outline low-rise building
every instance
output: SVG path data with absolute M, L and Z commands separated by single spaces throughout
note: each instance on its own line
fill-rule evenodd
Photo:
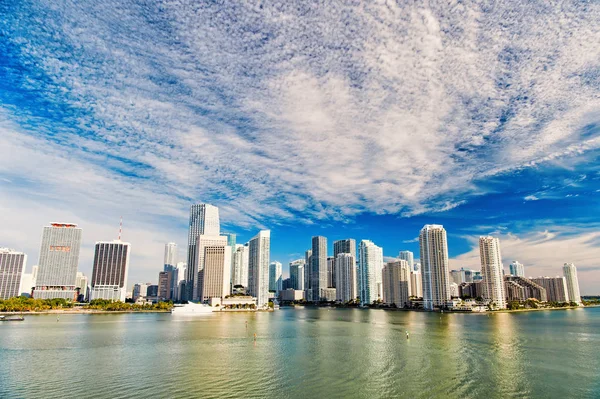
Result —
M 296 290 L 289 288 L 291 289 L 287 289 L 280 292 L 280 299 L 282 302 L 285 301 L 299 301 L 304 299 L 304 291 L 302 290 Z

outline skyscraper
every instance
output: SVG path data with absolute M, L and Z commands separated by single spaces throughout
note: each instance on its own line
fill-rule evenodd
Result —
M 417 298 L 422 298 L 423 296 L 423 289 L 422 275 L 420 270 L 414 270 L 414 267 L 412 271 L 411 269 L 411 295 Z
M 172 299 L 172 292 L 170 288 L 172 287 L 173 271 L 160 271 L 158 279 L 158 299 L 162 301 L 167 301 Z
M 578 282 L 577 269 L 573 263 L 565 263 L 563 267 L 563 271 L 566 283 L 569 299 L 571 302 L 575 302 L 581 305 L 581 299 L 579 286 Z
M 192 301 L 204 301 L 202 300 L 208 296 L 202 292 L 203 284 L 202 279 L 204 275 L 204 271 L 206 248 L 211 247 L 227 247 L 227 237 L 218 235 L 214 236 L 201 234 L 197 237 L 196 252 L 196 257 L 195 255 L 196 263 L 192 266 L 197 272 L 194 273 L 196 280 L 192 282 L 193 286 L 192 297 Z M 213 251 L 210 255 L 217 256 L 219 255 Z M 230 261 L 229 256 L 222 258 Z M 229 272 L 227 274 L 229 278 Z
M 15 251 L 7 248 L 0 248 L 0 299 L 8 299 L 8 298 L 20 296 L 22 288 L 21 283 L 26 264 L 27 257 L 24 253 Z M 30 292 L 31 287 L 26 289 Z
M 511 275 L 521 277 L 525 277 L 524 266 L 524 265 L 519 262 L 515 260 L 509 266 L 509 270 Z
M 312 292 L 311 287 L 312 279 L 311 281 L 312 263 L 312 249 L 310 249 L 305 251 L 305 264 L 304 277 L 305 279 L 304 288 L 306 291 L 305 297 L 307 301 L 312 301 Z
M 409 298 L 411 295 L 410 282 L 412 265 L 411 267 L 405 259 L 400 259 L 395 261 L 386 263 L 382 272 L 383 294 L 383 302 L 387 304 L 393 304 L 397 307 L 401 308 L 408 304 Z
M 181 301 L 184 294 L 183 290 L 185 289 L 185 282 L 187 278 L 187 263 L 183 262 L 178 262 L 175 269 L 173 276 L 173 284 L 174 288 L 173 295 L 173 299 L 177 301 Z
M 449 268 L 446 232 L 442 225 L 425 225 L 422 229 L 419 236 L 420 248 L 420 259 L 422 270 L 423 292 L 424 308 L 429 310 L 445 307 L 450 298 L 449 283 Z
M 289 263 L 290 273 L 291 287 L 295 290 L 304 290 L 304 285 L 305 263 L 305 259 L 299 259 Z
M 232 282 L 233 286 L 239 286 L 248 287 L 248 274 L 249 252 L 248 244 L 244 245 L 236 244 L 236 248 L 233 257 L 233 273 Z
M 341 239 L 343 240 L 338 240 L 333 243 L 334 250 L 334 254 L 333 258 L 336 259 L 338 254 L 343 253 L 347 253 L 352 254 L 356 258 L 356 239 Z
M 504 285 L 503 267 L 500 248 L 499 239 L 491 236 L 482 236 L 479 240 L 481 267 L 483 294 L 484 299 L 495 305 L 499 309 L 505 309 L 506 305 L 505 284 Z
M 178 260 L 178 249 L 176 243 L 171 242 L 166 244 L 165 243 L 164 260 L 164 271 L 172 270 L 176 267 Z
M 361 304 L 366 305 L 370 304 L 377 300 L 382 300 L 382 279 L 383 257 L 383 252 L 382 248 L 376 245 L 371 240 L 361 240 L 359 248 L 358 279 L 359 288 L 358 288 Z
M 355 300 L 357 296 L 357 289 L 356 262 L 355 257 L 352 253 L 340 252 L 335 259 L 336 265 L 336 301 L 343 303 Z
M 317 303 L 321 298 L 321 289 L 327 288 L 327 241 L 326 237 L 320 236 L 314 236 L 312 239 L 311 274 L 311 279 L 312 301 Z
M 204 248 L 204 263 L 203 268 L 200 272 L 200 279 L 201 289 L 200 300 L 207 303 L 212 298 L 223 298 L 230 294 L 230 283 L 231 279 L 230 275 L 231 265 L 231 248 L 226 245 L 227 241 L 226 237 L 224 237 L 223 245 L 209 245 Z
M 196 204 L 190 206 L 190 214 L 188 238 L 188 274 L 186 286 L 186 297 L 191 301 L 194 297 L 194 293 L 196 300 L 198 291 L 197 284 L 198 274 L 199 270 L 196 269 L 197 262 L 196 255 L 197 257 L 196 247 L 199 235 L 219 236 L 220 232 L 220 225 L 218 208 L 212 205 L 206 204 Z
M 277 293 L 283 289 L 282 286 L 283 281 L 282 272 L 282 265 L 279 261 L 275 261 L 270 263 L 269 268 L 269 291 L 273 291 Z
M 404 251 L 400 251 L 398 257 L 399 259 L 407 261 L 409 266 L 411 269 L 412 270 L 414 266 L 414 256 L 413 252 L 406 250 Z
M 127 281 L 130 257 L 131 244 L 118 240 L 106 241 L 96 242 L 91 283 L 90 299 L 104 299 L 124 302 L 127 288 Z
M 249 294 L 257 298 L 257 306 L 260 308 L 268 305 L 269 289 L 269 275 L 270 253 L 270 230 L 262 230 L 254 237 L 249 242 L 249 283 L 248 290 Z
M 336 277 L 335 258 L 333 257 L 327 257 L 327 287 L 330 288 L 335 288 L 336 286 Z
M 569 302 L 570 300 L 567 287 L 566 278 L 558 276 L 556 277 L 540 277 L 528 279 L 544 288 L 545 288 L 548 302 Z
M 42 237 L 39 260 L 39 267 L 35 290 L 33 296 L 38 299 L 46 299 L 61 298 L 71 300 L 75 300 L 77 294 L 75 288 L 81 241 L 82 231 L 76 224 L 68 223 L 51 223 L 51 225 L 44 227 Z
M 231 252 L 229 258 L 231 263 L 230 266 L 230 272 L 229 274 L 231 279 L 233 279 L 234 270 L 234 254 L 237 248 L 236 242 L 237 236 L 235 233 L 223 233 L 223 235 L 227 237 L 227 246 L 229 246 Z M 230 281 L 231 287 L 232 289 L 233 285 L 233 281 L 234 280 Z

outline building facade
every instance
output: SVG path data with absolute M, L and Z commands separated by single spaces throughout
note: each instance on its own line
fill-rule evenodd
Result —
M 305 300 L 310 301 L 312 300 L 311 280 L 312 264 L 312 249 L 310 249 L 305 251 L 305 264 L 304 277 L 305 279 L 304 288 L 306 292 L 305 295 Z
M 422 229 L 419 236 L 420 250 L 420 259 L 422 271 L 424 308 L 430 310 L 445 307 L 450 299 L 449 282 L 449 268 L 447 242 L 446 232 L 442 225 L 425 225 Z
M 414 297 L 418 298 L 422 298 L 423 296 L 422 286 L 423 286 L 421 270 L 414 270 L 414 268 L 411 272 L 411 295 Z
M 249 242 L 249 281 L 248 290 L 249 294 L 257 298 L 257 306 L 260 308 L 268 306 L 269 296 L 269 275 L 270 253 L 270 230 L 262 230 L 254 237 Z
M 545 288 L 548 302 L 569 302 L 570 300 L 568 293 L 565 277 L 543 277 L 531 278 L 530 280 L 535 283 Z
M 563 271 L 566 282 L 569 300 L 578 304 L 582 304 L 578 281 L 577 270 L 573 263 L 565 263 L 563 267 Z
M 326 237 L 320 236 L 312 237 L 311 274 L 311 285 L 312 295 L 311 299 L 313 302 L 317 302 L 321 300 L 321 293 L 323 288 L 328 288 L 327 273 L 327 241 Z
M 504 277 L 506 288 L 507 297 L 509 301 L 525 301 L 528 299 L 536 299 L 541 302 L 546 302 L 548 299 L 546 289 L 542 286 L 525 277 L 510 275 Z
M 304 290 L 305 259 L 299 259 L 294 261 L 290 262 L 289 266 L 290 270 L 291 287 L 295 290 Z
M 200 235 L 215 236 L 220 236 L 220 225 L 219 212 L 217 207 L 209 204 L 195 204 L 190 206 L 190 213 L 188 237 L 188 254 L 187 258 L 188 272 L 187 280 L 185 290 L 187 300 L 198 300 L 198 275 L 199 271 L 196 267 L 198 262 L 197 257 L 197 248 L 198 238 Z
M 269 268 L 269 291 L 273 291 L 277 293 L 283 289 L 282 283 L 283 283 L 282 269 L 282 265 L 279 261 L 275 261 L 270 263 Z
M 506 309 L 506 300 L 502 261 L 500 247 L 499 239 L 491 236 L 486 236 L 479 239 L 482 281 L 483 287 L 483 295 L 484 299 L 494 305 L 498 309 Z
M 516 276 L 521 277 L 525 277 L 524 265 L 519 262 L 515 260 L 509 265 L 509 270 L 510 274 Z
M 131 244 L 118 240 L 113 241 L 108 241 L 96 242 L 91 281 L 90 299 L 104 299 L 124 302 L 127 288 L 127 281 L 130 257 Z
M 376 245 L 371 240 L 362 240 L 359 247 L 358 278 L 360 303 L 366 305 L 371 304 L 376 301 L 382 300 L 382 280 L 383 258 L 383 252 L 382 248 Z
M 383 292 L 383 302 L 401 308 L 407 305 L 411 295 L 410 284 L 411 267 L 407 261 L 402 259 L 400 259 L 395 261 L 386 263 L 383 268 L 382 274 Z
M 21 296 L 22 287 L 21 283 L 22 281 L 26 265 L 27 258 L 26 254 L 6 248 L 0 248 L 0 299 L 7 299 L 13 297 Z
M 403 260 L 407 261 L 408 264 L 411 269 L 414 267 L 414 255 L 412 251 L 404 250 L 406 251 L 400 251 L 399 254 L 398 258 L 401 260 Z
M 233 255 L 232 286 L 239 286 L 248 287 L 248 271 L 249 249 L 247 244 L 245 245 L 237 244 Z
M 347 253 L 352 254 L 356 258 L 356 239 L 343 239 L 341 240 L 334 241 L 333 246 L 334 254 L 333 258 L 336 259 L 338 254 L 343 253 Z
M 358 296 L 357 291 L 356 261 L 354 255 L 350 253 L 340 252 L 337 256 L 335 261 L 336 273 L 336 301 L 343 303 L 355 300 Z
M 204 246 L 204 266 L 200 273 L 201 289 L 201 295 L 200 300 L 206 304 L 213 298 L 223 298 L 230 294 L 231 247 L 225 245 Z M 226 239 L 223 244 L 227 243 Z
M 82 235 L 82 231 L 76 224 L 68 223 L 51 223 L 51 225 L 43 228 L 42 240 L 38 265 L 39 269 L 33 296 L 38 299 L 46 299 L 61 298 L 69 300 L 76 300 L 77 293 L 75 289 L 81 241 Z

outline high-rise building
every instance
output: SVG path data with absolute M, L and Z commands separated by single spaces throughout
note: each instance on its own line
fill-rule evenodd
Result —
M 420 270 L 414 270 L 414 268 L 411 272 L 411 295 L 414 297 L 418 298 L 422 298 L 423 297 L 422 282 L 422 275 Z
M 172 299 L 172 293 L 171 288 L 173 285 L 173 271 L 160 271 L 158 279 L 158 299 L 161 301 L 168 301 Z
M 231 288 L 233 288 L 233 282 L 234 266 L 235 268 L 234 261 L 234 255 L 237 248 L 236 242 L 237 236 L 235 233 L 223 233 L 223 235 L 227 237 L 227 247 L 228 245 L 231 251 L 229 258 L 231 263 L 230 266 L 230 271 L 229 275 L 232 280 L 231 282 L 230 280 Z
M 356 239 L 341 239 L 343 240 L 338 240 L 333 243 L 334 254 L 333 258 L 336 259 L 338 254 L 343 253 L 347 253 L 352 254 L 356 258 Z
M 85 274 L 81 272 L 77 272 L 76 279 L 76 291 L 78 288 L 79 292 L 78 301 L 81 302 L 87 302 L 88 298 L 88 289 L 89 281 L 88 277 L 84 275 Z
M 312 249 L 310 249 L 305 251 L 305 262 L 304 279 L 305 277 L 304 289 L 306 290 L 305 297 L 307 301 L 312 301 L 312 292 L 311 287 L 312 279 L 311 281 L 312 263 Z
M 289 263 L 290 271 L 291 287 L 295 290 L 304 290 L 305 259 L 299 259 Z
M 566 281 L 565 277 L 558 277 L 545 277 L 531 278 L 530 280 L 546 289 L 547 299 L 548 302 L 569 302 L 570 300 L 568 293 Z
M 524 265 L 519 262 L 515 260 L 509 265 L 509 270 L 511 275 L 521 277 L 525 277 L 524 266 Z
M 311 279 L 312 301 L 317 302 L 321 300 L 320 293 L 321 295 L 321 289 L 327 288 L 327 241 L 326 237 L 320 236 L 314 236 L 312 239 L 311 274 Z
M 188 238 L 188 275 L 186 285 L 186 297 L 190 300 L 198 300 L 198 289 L 197 287 L 199 270 L 195 267 L 198 263 L 197 256 L 197 244 L 199 235 L 216 236 L 220 236 L 220 225 L 218 208 L 212 205 L 206 204 L 195 204 L 190 206 L 190 214 Z
M 165 243 L 164 260 L 164 271 L 172 270 L 175 268 L 178 262 L 178 248 L 176 243 L 171 242 L 166 244 Z
M 125 301 L 131 247 L 129 243 L 118 240 L 106 241 L 96 242 L 91 284 L 90 300 L 101 299 L 119 301 Z
M 449 283 L 449 270 L 448 253 L 446 232 L 442 225 L 425 225 L 422 229 L 419 236 L 420 248 L 420 260 L 422 268 L 423 292 L 424 308 L 429 310 L 445 307 L 450 298 Z
M 269 295 L 269 275 L 270 253 L 270 230 L 262 230 L 248 242 L 249 250 L 249 279 L 248 290 L 249 294 L 257 298 L 257 306 L 260 308 L 268 305 Z
M 327 260 L 327 284 L 328 288 L 335 288 L 336 286 L 336 277 L 335 258 L 333 257 L 328 257 Z
M 578 282 L 577 269 L 573 263 L 565 263 L 563 267 L 563 271 L 566 282 L 567 289 L 569 298 L 571 302 L 575 302 L 581 305 L 581 299 L 579 286 Z
M 401 308 L 408 304 L 409 298 L 411 296 L 410 285 L 410 275 L 412 267 L 405 259 L 400 259 L 395 261 L 386 263 L 383 268 L 382 274 L 383 292 L 383 302 Z
M 174 287 L 172 299 L 176 301 L 182 301 L 184 298 L 181 296 L 185 293 L 183 291 L 185 288 L 185 282 L 187 278 L 187 263 L 183 262 L 178 262 L 175 268 L 173 275 L 173 287 Z
M 269 266 L 269 291 L 273 291 L 277 293 L 283 289 L 282 286 L 283 279 L 282 274 L 282 264 L 277 261 L 272 261 Z
M 15 251 L 7 248 L 0 248 L 0 299 L 8 299 L 8 298 L 20 296 L 22 289 L 21 285 L 24 269 L 25 271 L 27 257 L 24 253 Z
M 205 264 L 206 247 L 225 247 L 227 243 L 227 236 L 219 236 L 199 235 L 197 239 L 196 250 L 196 263 L 194 267 L 197 271 L 197 282 L 193 282 L 194 290 L 193 288 L 192 295 L 193 301 L 203 301 L 202 297 L 206 299 L 206 295 L 202 292 L 203 284 L 201 279 L 203 278 L 203 272 Z M 227 261 L 230 261 L 229 256 L 227 256 Z
M 414 266 L 414 255 L 412 251 L 404 250 L 406 251 L 400 251 L 398 257 L 399 259 L 407 261 L 409 266 L 411 269 L 412 270 Z
M 61 298 L 69 300 L 75 300 L 77 293 L 75 289 L 76 279 L 81 241 L 82 231 L 76 224 L 68 223 L 51 223 L 51 226 L 44 226 L 42 237 L 39 260 L 39 271 L 33 296 L 38 299 L 46 299 Z
M 239 286 L 248 287 L 248 271 L 249 251 L 248 244 L 244 245 L 236 244 L 236 248 L 233 257 L 233 272 L 232 283 L 234 287 Z
M 483 287 L 484 299 L 492 304 L 495 304 L 496 308 L 505 310 L 506 306 L 505 283 L 504 285 L 503 267 L 501 255 L 499 239 L 495 237 L 487 236 L 481 236 L 479 240 L 482 279 Z
M 30 297 L 32 292 L 34 289 L 36 283 L 38 266 L 36 265 L 32 267 L 32 273 L 25 273 L 23 272 L 21 280 L 21 285 L 20 294 L 21 296 Z M 23 270 L 25 272 L 25 266 Z
M 335 260 L 336 276 L 336 301 L 343 303 L 354 300 L 358 297 L 357 290 L 356 261 L 353 253 L 339 252 Z
M 382 279 L 383 257 L 383 252 L 382 248 L 376 245 L 371 240 L 361 240 L 359 248 L 358 277 L 359 293 L 361 304 L 366 305 L 370 304 L 378 300 L 382 300 Z
M 212 298 L 223 298 L 230 294 L 230 283 L 231 279 L 230 275 L 231 265 L 231 248 L 226 245 L 212 245 L 204 247 L 204 266 L 200 273 L 201 294 L 200 298 L 202 302 L 208 302 Z M 223 244 L 227 243 L 226 238 Z
M 513 275 L 504 276 L 505 284 L 506 282 L 505 289 L 508 301 L 525 301 L 528 299 L 536 299 L 541 302 L 547 302 L 547 292 L 545 288 L 527 278 Z

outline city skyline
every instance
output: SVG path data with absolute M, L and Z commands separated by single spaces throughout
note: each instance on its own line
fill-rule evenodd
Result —
M 549 7 L 542 2 L 524 2 L 518 6 L 501 2 L 489 8 L 468 0 L 453 8 L 442 4 L 330 4 L 310 9 L 300 1 L 260 6 L 213 2 L 194 8 L 176 3 L 148 5 L 148 13 L 139 13 L 137 2 L 119 1 L 119 14 L 91 2 L 79 7 L 43 2 L 10 2 L 0 5 L 6 33 L 0 43 L 0 150 L 0 204 L 3 216 L 0 244 L 28 254 L 30 265 L 39 257 L 39 230 L 47 221 L 70 220 L 84 229 L 79 268 L 90 277 L 95 241 L 113 237 L 120 215 L 124 216 L 124 237 L 135 249 L 131 259 L 131 281 L 144 281 L 153 276 L 166 242 L 176 242 L 181 250 L 187 247 L 188 207 L 201 201 L 220 207 L 223 231 L 236 232 L 240 242 L 246 242 L 261 228 L 272 233 L 272 258 L 286 266 L 310 247 L 310 236 L 325 236 L 329 242 L 350 237 L 370 240 L 384 248 L 384 256 L 393 257 L 402 249 L 418 253 L 415 237 L 423 224 L 440 223 L 447 229 L 450 268 L 479 267 L 478 236 L 499 237 L 504 258 L 524 263 L 528 275 L 553 275 L 566 262 L 575 264 L 581 277 L 581 293 L 596 294 L 600 285 L 600 161 L 600 108 L 597 70 L 600 65 L 600 38 L 597 31 L 598 7 L 582 2 L 568 2 L 562 7 Z

